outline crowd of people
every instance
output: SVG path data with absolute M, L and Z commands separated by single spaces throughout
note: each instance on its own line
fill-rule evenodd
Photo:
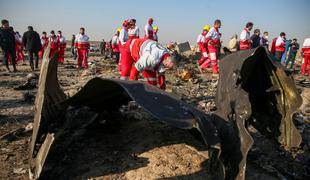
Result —
M 140 31 L 135 19 L 123 20 L 122 27 L 118 28 L 115 34 L 109 43 L 104 40 L 100 44 L 100 50 L 101 54 L 105 54 L 106 49 L 110 48 L 112 53 L 112 57 L 118 64 L 118 68 L 121 80 L 137 80 L 140 72 L 148 84 L 156 85 L 159 84 L 160 89 L 165 89 L 165 78 L 164 74 L 165 70 L 173 68 L 176 64 L 174 57 L 167 48 L 158 43 L 158 27 L 153 25 L 154 19 L 150 17 L 144 27 L 144 36 L 140 38 Z M 24 62 L 25 58 L 24 53 L 24 47 L 28 54 L 30 67 L 33 71 L 39 68 L 38 66 L 39 60 L 43 58 L 46 49 L 49 45 L 50 49 L 48 56 L 53 59 L 57 59 L 60 64 L 64 64 L 66 44 L 66 38 L 62 35 L 62 31 L 58 30 L 57 35 L 53 29 L 48 36 L 44 31 L 41 36 L 30 25 L 26 32 L 22 36 L 10 26 L 8 20 L 2 20 L 2 25 L 0 31 L 0 43 L 4 57 L 4 63 L 8 71 L 10 71 L 9 64 L 11 64 L 14 72 L 17 72 L 16 63 L 20 61 Z M 276 60 L 284 65 L 293 69 L 294 67 L 296 55 L 300 47 L 296 39 L 290 40 L 286 40 L 286 34 L 282 32 L 269 43 L 269 34 L 266 30 L 261 37 L 260 29 L 255 29 L 253 34 L 251 34 L 254 25 L 252 22 L 248 22 L 240 33 L 239 40 L 237 35 L 233 35 L 228 44 L 228 48 L 230 52 L 242 51 L 264 46 L 274 55 Z M 221 20 L 216 19 L 212 27 L 208 25 L 203 26 L 202 33 L 199 34 L 197 40 L 197 46 L 202 55 L 201 59 L 197 62 L 202 69 L 211 67 L 214 75 L 219 73 L 218 61 L 222 46 L 221 39 L 222 35 L 219 30 L 221 27 Z M 90 48 L 89 38 L 85 33 L 85 28 L 81 27 L 80 32 L 76 35 L 72 35 L 71 44 L 71 51 L 74 59 L 77 59 L 77 68 L 88 68 L 88 55 Z M 308 65 L 308 74 L 310 77 L 310 38 L 306 38 L 301 49 L 301 53 L 303 57 L 303 62 L 301 70 L 302 75 L 306 75 L 306 70 Z
M 262 46 L 266 47 L 275 57 L 277 61 L 281 63 L 288 68 L 294 70 L 295 60 L 298 51 L 300 47 L 295 37 L 293 40 L 286 40 L 286 34 L 282 31 L 279 36 L 273 39 L 271 45 L 269 42 L 268 31 L 264 32 L 262 36 L 261 35 L 260 29 L 255 29 L 252 35 L 250 33 L 252 30 L 254 25 L 252 22 L 248 22 L 243 29 L 240 34 L 239 39 L 237 34 L 233 35 L 228 44 L 228 50 L 232 52 L 253 49 Z M 221 46 L 220 35 L 214 37 L 214 31 L 209 25 L 205 25 L 201 34 L 198 35 L 197 44 L 199 49 L 202 53 L 202 58 L 198 61 L 200 68 L 204 69 L 209 67 L 212 62 L 217 62 L 217 60 L 214 61 L 215 57 L 214 55 L 212 60 L 211 55 L 214 51 L 213 45 L 216 38 L 217 46 Z M 310 38 L 306 38 L 304 42 L 301 51 L 303 57 L 303 61 L 301 71 L 302 75 L 306 75 L 307 65 L 310 70 L 310 64 L 309 60 L 310 54 Z M 216 70 L 216 65 L 217 64 L 213 63 L 212 68 L 214 65 Z M 216 23 L 215 23 L 213 28 L 217 28 Z M 219 55 L 219 48 L 216 54 Z M 213 70 L 213 73 L 217 73 L 217 71 Z M 310 75 L 310 71 L 308 69 L 308 75 Z
M 261 37 L 260 29 L 255 29 L 254 34 L 250 37 L 250 32 L 254 26 L 252 22 L 247 23 L 245 28 L 240 35 L 240 39 L 238 42 L 238 36 L 234 35 L 229 41 L 228 48 L 231 52 L 235 52 L 239 50 L 249 49 L 256 48 L 259 46 L 264 46 L 275 56 L 277 61 L 281 63 L 289 69 L 294 70 L 295 68 L 295 60 L 297 53 L 300 48 L 300 46 L 296 38 L 288 40 L 286 38 L 286 34 L 283 32 L 280 33 L 278 37 L 273 38 L 270 45 L 268 38 L 269 34 L 266 30 Z M 306 70 L 309 65 L 309 55 L 310 39 L 306 38 L 304 42 L 301 50 L 301 54 L 303 57 L 303 59 L 301 71 L 302 75 L 306 75 Z M 246 32 L 246 37 L 245 35 Z

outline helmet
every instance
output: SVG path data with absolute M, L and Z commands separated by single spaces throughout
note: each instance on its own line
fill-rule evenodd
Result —
M 120 28 L 117 28 L 117 32 L 120 32 L 122 28 L 118 27 Z
M 210 25 L 204 25 L 203 30 L 208 31 L 210 30 Z

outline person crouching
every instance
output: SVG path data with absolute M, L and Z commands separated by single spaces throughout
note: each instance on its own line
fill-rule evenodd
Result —
M 175 64 L 174 60 L 168 52 L 168 50 L 158 43 L 158 42 L 145 38 L 143 39 L 135 39 L 130 42 L 127 47 L 130 51 L 131 56 L 135 64 L 131 70 L 130 76 L 130 80 L 138 80 L 138 74 L 141 72 L 147 84 L 156 86 L 158 83 L 160 89 L 166 89 L 165 76 L 165 70 L 173 68 Z

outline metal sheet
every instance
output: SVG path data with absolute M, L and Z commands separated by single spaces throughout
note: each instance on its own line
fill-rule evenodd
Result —
M 63 135 L 71 131 L 75 134 L 81 134 L 82 121 L 76 122 L 62 116 L 69 106 L 78 107 L 85 106 L 98 113 L 105 111 L 116 111 L 123 105 L 133 100 L 160 121 L 177 128 L 188 129 L 197 128 L 211 152 L 209 171 L 215 179 L 244 179 L 245 175 L 247 153 L 253 144 L 253 140 L 246 128 L 246 124 L 251 123 L 263 133 L 268 133 L 288 148 L 299 146 L 300 136 L 292 123 L 291 116 L 300 105 L 300 97 L 297 92 L 292 77 L 283 70 L 278 64 L 274 64 L 273 59 L 264 48 L 260 47 L 254 50 L 237 52 L 223 58 L 220 63 L 220 76 L 216 98 L 217 104 L 217 112 L 210 114 L 204 113 L 173 96 L 153 86 L 135 81 L 123 81 L 116 79 L 106 79 L 96 78 L 92 79 L 74 96 L 66 100 L 57 82 L 57 66 L 53 61 L 45 60 L 41 71 L 39 89 L 36 101 L 35 123 L 31 149 L 31 171 L 34 178 L 44 177 L 46 170 L 51 171 L 58 160 L 51 158 L 55 151 L 61 152 L 63 148 L 69 146 L 74 136 L 70 137 Z M 37 151 L 44 152 L 38 156 Z M 47 138 L 53 136 L 53 141 Z M 270 133 L 270 129 L 275 130 Z

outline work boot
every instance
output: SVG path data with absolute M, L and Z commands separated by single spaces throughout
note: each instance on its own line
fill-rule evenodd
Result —
M 13 64 L 13 72 L 17 72 L 16 65 L 17 64 Z
M 10 69 L 8 65 L 6 65 L 6 68 L 7 72 L 10 72 Z
M 34 71 L 34 66 L 33 62 L 30 61 L 30 66 L 32 71 Z

